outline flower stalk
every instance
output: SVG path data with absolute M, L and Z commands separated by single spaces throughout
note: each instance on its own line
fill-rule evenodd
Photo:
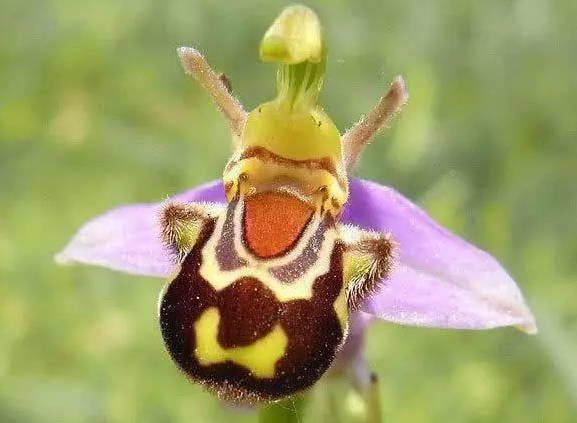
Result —
M 293 396 L 287 399 L 262 406 L 258 410 L 258 423 L 302 423 L 310 397 L 310 393 L 304 393 L 302 394 Z

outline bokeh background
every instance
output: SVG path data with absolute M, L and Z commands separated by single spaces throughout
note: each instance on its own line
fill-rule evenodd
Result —
M 255 418 L 249 413 L 233 413 L 181 377 L 165 355 L 155 319 L 160 280 L 127 276 L 99 268 L 57 267 L 51 259 L 86 219 L 122 203 L 159 200 L 177 191 L 219 176 L 230 150 L 227 128 L 203 91 L 182 72 L 174 50 L 178 45 L 193 45 L 204 51 L 213 66 L 229 75 L 235 92 L 249 108 L 274 96 L 274 68 L 257 61 L 257 44 L 267 26 L 287 2 L 268 0 L 225 1 L 219 0 L 104 0 L 85 2 L 69 0 L 0 0 L 0 422 L 250 422 Z M 382 322 L 371 327 L 367 355 L 381 378 L 381 397 L 385 422 L 577 422 L 577 3 L 573 0 L 497 0 L 319 1 L 307 2 L 322 16 L 331 50 L 322 102 L 341 129 L 346 129 L 375 102 L 395 74 L 405 75 L 412 98 L 399 119 L 368 148 L 356 174 L 396 187 L 450 229 L 495 255 L 519 282 L 537 316 L 541 334 L 530 338 L 510 328 L 480 333 L 401 327 Z

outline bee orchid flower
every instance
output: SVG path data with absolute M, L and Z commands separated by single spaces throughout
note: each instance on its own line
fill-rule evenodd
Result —
M 529 333 L 537 332 L 534 319 L 514 281 L 494 258 L 440 226 L 429 215 L 392 188 L 347 176 L 362 150 L 408 98 L 402 78 L 396 77 L 374 108 L 342 136 L 318 103 L 326 65 L 326 50 L 318 17 L 305 6 L 292 6 L 284 10 L 267 31 L 260 45 L 260 59 L 277 64 L 277 97 L 246 113 L 223 79 L 194 48 L 177 49 L 184 69 L 204 87 L 230 127 L 235 148 L 220 180 L 209 182 L 156 203 L 123 205 L 86 223 L 56 257 L 58 262 L 97 265 L 132 274 L 169 278 L 159 300 L 159 325 L 168 354 L 185 376 L 227 401 L 243 405 L 278 400 L 309 389 L 332 367 L 332 371 L 350 374 L 359 385 L 366 385 L 370 378 L 362 353 L 366 321 L 378 319 L 405 325 L 462 329 L 487 329 L 510 325 Z

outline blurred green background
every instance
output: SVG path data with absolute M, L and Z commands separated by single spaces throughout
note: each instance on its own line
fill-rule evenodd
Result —
M 25 1 L 0 0 L 0 86 L 0 422 L 249 422 L 253 415 L 232 413 L 179 375 L 164 353 L 155 317 L 160 280 L 132 277 L 97 268 L 57 267 L 51 259 L 84 221 L 107 209 L 126 202 L 155 201 L 185 188 L 219 176 L 230 151 L 227 128 L 203 91 L 182 72 L 174 50 L 178 45 L 194 45 L 203 51 L 216 69 L 227 72 L 236 93 L 249 109 L 274 94 L 274 69 L 257 61 L 257 45 L 265 29 L 287 3 L 278 1 L 167 0 Z M 367 356 L 380 376 L 385 422 L 577 422 L 577 2 L 573 0 L 430 0 L 357 2 L 320 0 L 307 2 L 321 15 L 331 47 L 323 103 L 342 130 L 370 108 L 395 74 L 404 74 L 412 98 L 399 119 L 369 147 L 356 174 L 396 187 L 452 230 L 497 256 L 519 283 L 536 313 L 542 333 L 532 338 L 509 328 L 481 333 L 398 327 L 381 321 L 371 329 Z

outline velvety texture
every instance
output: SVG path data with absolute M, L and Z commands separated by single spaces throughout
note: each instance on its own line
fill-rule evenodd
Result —
M 484 329 L 501 326 L 517 326 L 528 332 L 536 331 L 534 320 L 516 284 L 493 257 L 444 229 L 430 218 L 426 213 L 393 189 L 367 181 L 352 179 L 350 183 L 350 198 L 345 207 L 342 221 L 367 229 L 390 232 L 399 246 L 399 261 L 390 278 L 385 281 L 381 290 L 366 302 L 363 311 L 379 318 L 397 323 L 424 326 L 471 329 Z M 174 269 L 160 242 L 157 218 L 159 204 L 135 204 L 114 209 L 86 223 L 56 258 L 61 263 L 76 262 L 103 266 L 132 274 L 165 277 Z M 181 201 L 225 202 L 221 181 L 214 181 L 176 195 L 170 199 Z

